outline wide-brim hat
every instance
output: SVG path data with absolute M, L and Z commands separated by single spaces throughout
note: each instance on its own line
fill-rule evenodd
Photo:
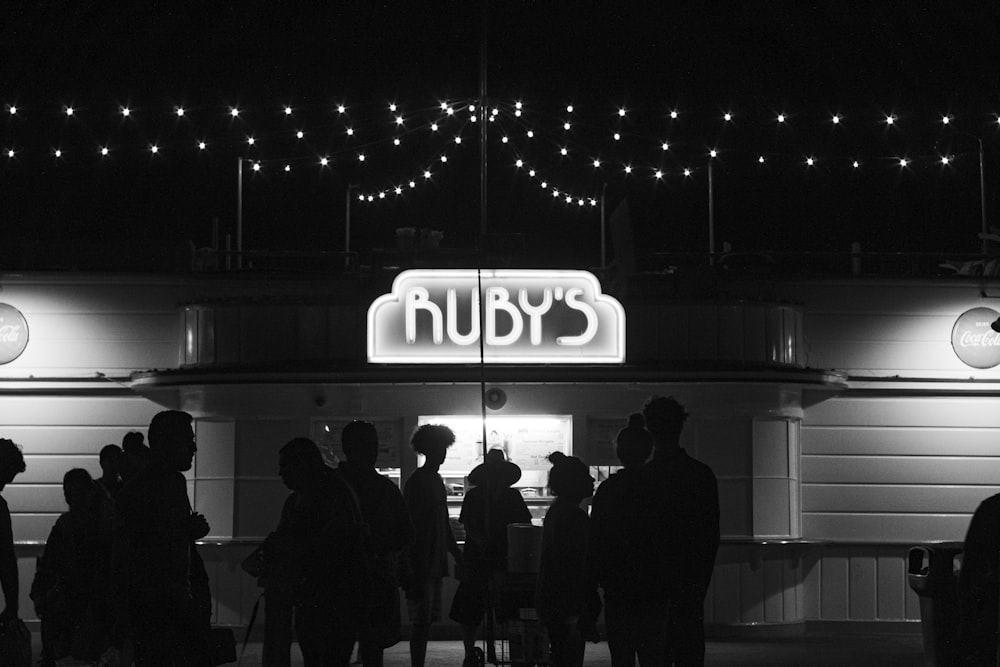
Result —
M 518 465 L 505 459 L 502 450 L 495 449 L 488 451 L 484 463 L 477 465 L 468 475 L 469 482 L 474 486 L 482 486 L 488 483 L 492 486 L 499 487 L 509 487 L 516 483 L 522 476 L 522 471 Z

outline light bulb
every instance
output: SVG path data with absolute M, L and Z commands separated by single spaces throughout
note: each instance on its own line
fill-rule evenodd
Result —
M 815 161 L 813 157 L 808 157 L 806 160 L 806 164 L 809 166 L 813 166 Z
M 523 112 L 519 109 L 515 111 L 515 116 L 517 117 L 521 117 L 522 113 Z
M 338 113 L 343 114 L 346 112 L 346 107 L 342 104 L 337 106 L 337 109 Z
M 621 134 L 617 132 L 615 133 L 614 133 L 613 137 L 615 141 L 619 141 L 621 138 Z
M 253 137 L 248 137 L 247 141 L 248 145 L 252 146 L 255 145 L 255 138 Z
M 950 162 L 950 158 L 947 156 L 943 156 L 941 159 L 941 164 L 944 165 L 948 165 Z
M 374 196 L 372 195 L 368 195 L 367 200 L 369 202 L 375 201 L 374 200 Z
M 665 151 L 669 150 L 669 143 L 665 141 L 661 144 L 661 149 Z
M 446 112 L 448 116 L 452 116 L 454 113 L 454 109 L 450 108 L 448 108 Z
M 292 108 L 289 106 L 285 106 L 284 108 L 284 112 L 286 116 L 292 114 Z
M 902 167 L 907 167 L 909 163 L 909 161 L 905 158 L 901 158 L 899 161 L 899 166 Z
M 12 158 L 15 157 L 15 152 L 13 149 L 9 149 L 7 152 L 7 156 L 8 158 Z
M 519 159 L 515 162 L 516 167 L 520 168 L 523 167 L 523 160 Z
M 599 159 L 595 159 L 593 162 L 593 166 L 598 169 L 601 165 L 601 163 Z
M 304 132 L 300 130 L 296 132 L 296 136 L 298 139 L 302 139 L 304 136 Z
M 185 110 L 181 107 L 177 107 L 176 110 L 176 115 L 179 117 L 183 117 L 185 114 Z
M 732 119 L 732 114 L 727 112 L 728 113 L 725 113 L 723 117 L 726 122 L 730 122 Z
M 564 156 L 566 156 L 568 153 L 568 149 L 564 147 L 560 149 L 560 154 Z
M 543 181 L 539 184 L 542 189 L 546 189 L 548 186 L 547 182 Z
M 534 133 L 532 130 L 528 130 L 527 132 L 527 136 L 528 138 L 532 138 L 534 137 Z
M 564 130 L 570 130 L 571 126 L 572 125 L 568 122 L 565 122 L 563 125 Z
M 239 115 L 239 111 L 236 107 L 232 107 L 230 110 L 230 116 L 234 118 L 235 118 Z
M 501 138 L 501 142 L 505 144 L 509 142 L 509 138 L 506 136 L 504 136 Z
M 109 149 L 106 147 L 102 147 L 100 151 L 101 155 L 106 157 L 109 153 Z
M 365 154 L 362 153 L 358 155 L 358 161 L 363 162 L 367 159 L 366 158 Z
M 518 110 L 522 109 L 523 107 L 523 105 L 521 101 L 517 101 L 515 104 L 515 108 Z
M 150 148 L 151 153 L 156 154 L 159 152 L 159 149 L 157 145 L 152 145 Z
M 537 172 L 533 169 L 532 169 L 528 171 L 529 177 L 535 177 L 536 173 Z
M 758 159 L 758 163 L 763 164 L 765 163 L 765 157 L 763 156 L 759 156 Z
M 201 141 L 197 143 L 199 150 L 205 150 L 206 148 L 206 143 L 207 142 Z
M 121 109 L 121 113 L 123 117 L 127 117 L 131 115 L 131 111 L 128 107 L 124 107 Z
M 346 129 L 346 134 L 349 136 L 353 136 L 354 132 L 353 128 L 350 128 L 350 127 Z
M 780 123 L 784 123 L 786 118 L 784 114 L 779 114 L 777 117 L 777 122 Z
M 75 112 L 73 107 L 66 107 L 65 112 L 66 116 L 72 116 Z
M 572 196 L 568 195 L 565 198 L 566 203 L 572 203 L 573 199 Z
M 385 197 L 385 192 L 383 191 L 378 193 L 380 194 L 378 195 L 379 199 L 384 199 Z
M 402 188 L 399 186 L 398 186 L 394 188 L 395 194 L 400 195 L 402 192 Z
M 328 162 L 328 158 L 324 157 L 320 159 L 320 164 L 323 166 L 327 166 L 329 161 Z
M 574 107 L 573 105 L 569 105 L 565 108 L 568 113 L 572 113 L 574 111 Z
M 286 173 L 291 171 L 291 166 L 286 164 L 284 168 L 284 170 Z
M 717 150 L 713 149 L 711 150 L 710 150 L 709 154 L 711 158 L 716 158 L 717 156 Z
M 408 185 L 411 189 L 416 187 L 416 185 L 415 181 L 411 180 Z
M 423 172 L 423 176 L 426 180 L 427 179 L 431 178 L 431 172 L 426 170 Z
M 397 137 L 395 137 L 393 142 L 395 146 L 399 146 L 401 144 L 401 140 Z
M 852 164 L 852 167 L 856 169 L 860 167 L 860 165 L 859 161 L 855 160 Z
M 683 175 L 686 177 L 690 177 L 692 172 L 691 171 L 689 168 L 685 168 L 683 171 Z
M 446 102 L 441 102 L 440 104 L 440 108 L 442 111 L 446 111 L 449 107 L 448 103 Z
M 942 122 L 945 126 L 946 125 L 950 124 L 951 117 L 946 115 L 942 117 Z
M 471 114 L 472 113 L 474 112 L 476 108 L 475 105 L 471 104 L 469 105 L 468 106 L 468 110 Z
M 654 173 L 654 177 L 657 179 L 662 179 L 664 173 L 660 170 L 656 170 Z
M 632 168 L 630 165 L 626 165 L 624 168 L 624 172 L 627 174 L 631 174 L 632 172 Z
M 397 126 L 402 126 L 404 121 L 402 117 L 403 116 L 397 116 L 395 120 Z
M 462 139 L 461 136 L 457 136 L 453 139 L 456 144 L 460 144 L 462 143 Z
M 56 149 L 54 152 L 54 156 L 58 158 L 59 158 L 62 156 L 62 152 L 60 149 Z
M 831 120 L 833 124 L 839 124 L 842 118 L 838 115 L 833 115 Z
M 886 116 L 885 121 L 887 125 L 893 125 L 896 119 L 893 115 L 890 115 Z
M 448 157 L 446 155 L 442 155 L 440 158 L 440 160 L 442 163 L 446 163 L 448 161 Z
M 433 123 L 430 125 L 430 129 L 435 132 L 438 131 L 439 126 L 438 125 L 437 123 Z
M 397 106 L 395 103 L 391 103 L 389 106 L 389 111 L 395 113 L 397 110 Z
M 618 111 L 618 116 L 621 117 L 625 117 L 626 113 L 626 112 L 625 108 L 619 108 Z
M 363 194 L 359 194 L 358 196 L 358 200 L 363 202 L 364 200 L 365 202 L 365 195 Z
M 14 116 L 17 112 L 17 108 L 14 104 L 9 107 L 9 114 Z
M 672 110 L 669 115 L 671 119 L 677 119 L 679 114 L 678 113 L 676 110 Z
M 261 168 L 261 163 L 257 162 L 252 165 L 252 167 L 253 171 L 258 172 Z

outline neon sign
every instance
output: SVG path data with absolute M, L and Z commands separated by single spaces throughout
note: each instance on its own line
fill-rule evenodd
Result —
M 480 359 L 480 333 L 484 330 L 482 356 L 485 363 L 620 363 L 624 361 L 625 314 L 619 301 L 602 293 L 598 279 L 587 271 L 515 270 L 462 270 L 407 270 L 396 276 L 390 293 L 378 297 L 368 309 L 367 354 L 371 363 L 478 363 Z

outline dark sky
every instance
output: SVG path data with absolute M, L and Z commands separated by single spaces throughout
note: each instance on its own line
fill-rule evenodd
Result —
M 707 247 L 707 152 L 718 148 L 713 174 L 716 238 L 748 250 L 845 250 L 855 240 L 871 250 L 975 252 L 980 224 L 977 136 L 985 141 L 987 212 L 999 211 L 1000 8 L 907 2 L 579 3 L 510 1 L 491 3 L 488 19 L 487 92 L 499 115 L 488 127 L 488 231 L 524 234 L 530 248 L 544 250 L 545 261 L 598 262 L 599 213 L 588 203 L 605 189 L 609 212 L 627 197 L 638 247 L 645 251 L 704 251 Z M 446 247 L 475 246 L 480 230 L 478 130 L 465 110 L 445 117 L 438 103 L 467 104 L 479 95 L 480 3 L 286 3 L 254 2 L 22 3 L 0 22 L 0 192 L 1 239 L 191 240 L 207 245 L 213 217 L 225 232 L 235 229 L 237 157 L 261 161 L 262 172 L 245 174 L 244 246 L 253 249 L 343 249 L 345 186 L 353 183 L 376 200 L 351 205 L 354 247 L 391 246 L 397 227 L 426 227 L 444 230 Z M 390 102 L 398 103 L 405 125 L 396 128 Z M 553 188 L 573 194 L 572 205 L 550 195 Z M 234 104 L 242 110 L 236 121 L 225 113 Z M 118 113 L 123 104 L 135 110 L 128 120 Z

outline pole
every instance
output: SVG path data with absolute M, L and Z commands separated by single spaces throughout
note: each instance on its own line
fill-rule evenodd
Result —
M 236 237 L 237 269 L 242 269 L 242 246 L 243 224 L 243 158 L 238 158 L 238 177 L 237 200 L 237 222 Z
M 602 186 L 600 209 L 601 255 L 601 273 L 602 279 L 606 279 L 606 268 L 607 264 L 606 259 L 606 195 L 607 183 L 605 182 Z
M 708 225 L 709 239 L 708 243 L 709 257 L 709 263 L 714 265 L 714 237 L 715 233 L 714 226 L 714 205 L 713 182 L 713 163 L 711 157 L 708 166 Z
M 345 239 L 344 248 L 345 248 L 344 264 L 345 272 L 349 267 L 350 240 L 351 234 L 351 191 L 359 186 L 352 184 L 347 184 L 345 192 Z
M 981 205 L 981 230 L 982 234 L 981 241 L 981 250 L 984 255 L 988 253 L 988 241 L 986 236 L 988 232 L 986 213 L 985 190 L 984 161 L 984 152 L 982 139 L 977 137 L 979 152 L 980 201 Z

